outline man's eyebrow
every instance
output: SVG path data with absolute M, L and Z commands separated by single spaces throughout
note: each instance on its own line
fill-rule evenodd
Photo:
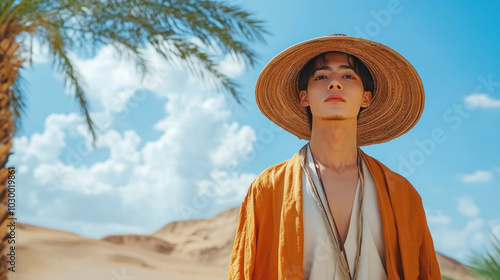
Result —
M 339 65 L 339 67 L 337 68 L 342 69 L 347 69 L 354 70 L 354 68 L 350 65 Z
M 321 66 L 313 69 L 312 74 L 313 72 L 313 76 L 317 71 L 326 70 L 332 70 L 332 68 L 330 66 L 326 65 L 325 66 Z M 347 69 L 354 70 L 354 68 L 352 66 L 348 65 L 339 65 L 338 68 L 341 69 Z
M 318 71 L 325 70 L 332 70 L 332 68 L 326 65 L 324 66 L 322 66 L 314 68 L 312 72 L 313 74 Z

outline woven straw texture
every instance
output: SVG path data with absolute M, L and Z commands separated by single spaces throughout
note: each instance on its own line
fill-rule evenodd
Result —
M 330 35 L 300 43 L 285 50 L 272 59 L 262 71 L 257 81 L 255 91 L 257 105 L 265 116 L 284 129 L 302 139 L 310 140 L 311 133 L 307 117 L 306 109 L 301 106 L 299 100 L 298 80 L 299 72 L 309 60 L 322 53 L 333 51 L 348 53 L 357 57 L 369 68 L 374 80 L 375 88 L 371 105 L 360 113 L 357 129 L 357 145 L 362 146 L 386 142 L 395 138 L 409 131 L 418 121 L 422 113 L 424 105 L 424 90 L 420 77 L 412 65 L 402 56 L 388 47 L 376 42 L 358 38 L 336 35 Z

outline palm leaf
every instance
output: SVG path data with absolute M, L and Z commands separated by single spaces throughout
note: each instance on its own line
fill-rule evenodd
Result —
M 11 22 L 11 21 L 14 17 L 18 17 L 18 15 L 21 9 L 26 5 L 27 1 L 25 0 L 21 0 L 16 6 L 15 5 L 12 11 L 10 11 L 10 9 L 16 1 L 14 0 L 13 2 L 12 0 L 8 8 L 8 9 L 5 10 L 5 13 L 2 13 L 2 17 L 0 19 L 0 23 L 7 22 Z
M 24 100 L 24 90 L 26 82 L 20 74 L 18 74 L 14 83 L 9 92 L 11 111 L 12 109 L 13 118 L 15 122 L 15 128 L 16 134 L 22 127 L 21 117 L 24 112 L 26 106 Z
M 153 46 L 163 57 L 168 58 L 180 52 L 189 53 L 180 57 L 188 68 L 193 68 L 192 62 L 203 61 L 199 66 L 204 70 L 191 72 L 205 78 L 205 81 L 215 83 L 220 90 L 228 92 L 240 103 L 239 92 L 235 83 L 221 73 L 217 71 L 215 66 L 220 54 L 225 53 L 241 58 L 250 65 L 254 65 L 256 55 L 244 41 L 252 42 L 257 41 L 262 43 L 265 31 L 260 21 L 251 19 L 251 15 L 238 8 L 213 1 L 178 1 L 174 0 L 166 1 L 149 0 L 137 1 L 125 1 L 111 0 L 107 1 L 89 0 L 71 7 L 71 18 L 61 17 L 61 24 L 64 24 L 63 32 L 80 48 L 91 40 L 94 47 L 106 45 L 112 45 L 124 59 L 135 58 L 135 62 L 138 69 L 144 75 L 147 68 L 140 49 L 148 44 Z M 173 49 L 157 47 L 173 40 L 185 50 L 174 49 L 174 53 L 168 53 Z M 199 42 L 195 52 L 192 45 L 195 40 Z M 53 14 L 61 14 L 57 9 L 53 9 Z M 206 74 L 211 72 L 213 74 L 202 76 L 199 74 Z M 94 15 L 99 10 L 99 17 Z M 63 23 L 72 22 L 71 26 Z
M 201 0 L 24 0 L 7 0 L 0 3 L 0 19 L 12 19 L 22 31 L 18 41 L 24 44 L 24 49 L 31 52 L 31 48 L 26 46 L 34 39 L 49 47 L 54 64 L 63 77 L 67 87 L 71 88 L 86 118 L 88 126 L 95 140 L 95 132 L 85 96 L 83 82 L 68 56 L 69 50 L 92 57 L 102 46 L 109 45 L 114 47 L 120 58 L 133 62 L 139 74 L 144 78 L 150 69 L 144 51 L 148 46 L 152 46 L 158 53 L 171 62 L 180 63 L 192 73 L 203 79 L 206 83 L 215 85 L 218 91 L 228 93 L 238 104 L 243 100 L 238 85 L 218 69 L 218 64 L 226 54 L 242 60 L 249 66 L 256 64 L 256 55 L 251 48 L 251 44 L 264 42 L 265 29 L 263 22 L 253 18 L 252 14 L 234 5 L 230 5 L 221 1 Z M 17 118 L 23 110 L 19 110 L 13 113 Z M 20 91 L 16 91 L 17 97 L 22 95 Z
M 485 279 L 492 280 L 496 280 L 500 279 L 500 238 L 496 236 L 492 233 L 490 236 L 490 240 L 489 249 L 486 249 L 482 252 L 474 252 L 470 259 L 471 266 L 476 273 L 480 276 Z
M 0 23 L 7 22 L 5 21 L 4 21 L 6 17 L 8 17 L 11 11 L 11 9 L 15 2 L 15 0 L 9 0 L 11 1 L 1 2 L 0 5 L 0 12 L 1 10 L 0 19 Z
M 54 24 L 44 19 L 39 19 L 38 26 L 43 26 L 46 33 L 43 37 L 49 47 L 52 58 L 52 60 L 57 68 L 58 72 L 62 73 L 66 88 L 74 91 L 75 96 L 85 117 L 88 127 L 93 139 L 96 140 L 96 134 L 93 122 L 90 115 L 88 104 L 86 100 L 84 88 L 81 76 L 75 68 L 68 56 L 69 50 L 67 49 L 66 38 L 60 33 L 58 28 L 55 28 Z

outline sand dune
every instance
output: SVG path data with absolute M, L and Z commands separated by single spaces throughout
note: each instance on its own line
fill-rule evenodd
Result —
M 15 273 L 9 273 L 9 279 L 16 280 L 78 280 L 89 279 L 96 280 L 100 279 L 107 280 L 138 280 L 142 279 L 153 280 L 175 279 L 182 280 L 207 279 L 225 279 L 227 274 L 227 268 L 199 263 L 183 259 L 179 260 L 173 256 L 164 252 L 159 252 L 154 249 L 156 244 L 165 244 L 157 242 L 156 237 L 144 236 L 137 239 L 127 237 L 123 239 L 129 241 L 146 240 L 144 247 L 137 246 L 127 243 L 117 244 L 109 241 L 89 238 L 66 232 L 23 224 L 18 224 L 17 235 L 22 245 L 16 247 L 17 260 Z
M 234 238 L 239 208 L 234 208 L 221 213 L 211 219 L 175 222 L 169 224 L 150 235 L 116 235 L 98 239 L 87 238 L 72 233 L 23 224 L 19 224 L 17 234 L 22 244 L 16 247 L 17 261 L 17 272 L 8 274 L 11 280 L 29 279 L 51 279 L 55 280 L 70 279 L 74 280 L 87 279 L 119 280 L 160 279 L 184 280 L 191 279 L 226 279 L 229 258 Z M 474 279 L 468 272 L 467 267 L 448 257 L 438 254 L 438 258 L 443 274 L 458 280 Z

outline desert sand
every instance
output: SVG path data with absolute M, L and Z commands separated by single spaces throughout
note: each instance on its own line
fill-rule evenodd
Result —
M 238 215 L 238 207 L 223 212 L 210 219 L 174 222 L 149 235 L 117 235 L 96 239 L 84 237 L 68 232 L 23 224 L 18 224 L 17 233 L 19 243 L 16 247 L 16 273 L 9 273 L 9 279 L 16 280 L 32 279 L 43 280 L 79 280 L 86 279 L 99 280 L 147 280 L 166 279 L 171 280 L 204 279 L 227 279 L 227 271 Z M 438 258 L 443 274 L 458 280 L 475 279 L 469 273 L 466 266 L 448 257 L 438 254 Z

